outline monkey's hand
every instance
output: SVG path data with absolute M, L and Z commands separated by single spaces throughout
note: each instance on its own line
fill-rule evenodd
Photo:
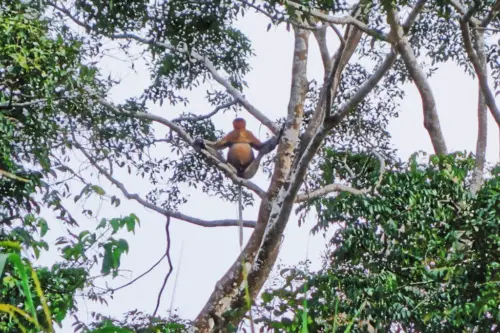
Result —
M 206 146 L 204 140 L 200 138 L 198 138 L 194 140 L 193 146 L 195 150 L 195 151 L 200 152 L 202 148 L 206 150 Z

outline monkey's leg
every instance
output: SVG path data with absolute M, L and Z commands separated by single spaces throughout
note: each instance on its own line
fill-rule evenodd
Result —
M 245 170 L 240 178 L 249 179 L 253 177 L 254 177 L 257 171 L 260 164 L 260 162 L 263 156 L 269 153 L 275 149 L 278 143 L 279 139 L 278 137 L 272 137 L 263 143 L 260 150 L 258 155 L 253 161 Z

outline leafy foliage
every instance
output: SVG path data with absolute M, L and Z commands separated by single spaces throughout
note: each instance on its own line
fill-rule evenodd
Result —
M 314 274 L 298 267 L 283 272 L 286 281 L 281 288 L 263 294 L 263 305 L 277 320 L 266 316 L 264 322 L 268 327 L 287 332 L 298 332 L 302 324 L 303 300 L 307 296 L 308 329 L 314 331 L 329 331 L 335 324 L 340 331 L 345 330 L 357 310 L 361 308 L 360 318 L 371 322 L 373 326 L 383 331 L 400 327 L 406 331 L 451 332 L 475 330 L 489 332 L 500 319 L 499 307 L 500 291 L 498 287 L 500 231 L 500 182 L 496 172 L 475 196 L 469 191 L 468 186 L 474 164 L 473 157 L 457 154 L 447 156 L 431 156 L 428 163 L 419 163 L 416 155 L 405 165 L 385 174 L 383 182 L 373 195 L 364 197 L 342 192 L 333 199 L 322 199 L 315 203 L 320 218 L 315 230 L 325 230 L 338 223 L 343 225 L 330 240 L 330 252 L 325 258 L 324 268 Z M 303 293 L 304 283 L 308 284 L 307 293 Z M 361 327 L 354 326 L 353 331 L 362 331 Z

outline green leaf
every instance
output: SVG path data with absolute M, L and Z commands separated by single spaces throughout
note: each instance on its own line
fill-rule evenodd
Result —
M 101 187 L 96 185 L 92 185 L 91 188 L 94 192 L 101 196 L 105 195 L 105 191 Z

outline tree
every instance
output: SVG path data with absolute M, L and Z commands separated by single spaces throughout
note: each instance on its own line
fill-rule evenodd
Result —
M 243 221 L 245 227 L 253 228 L 253 233 L 238 259 L 221 279 L 192 326 L 200 332 L 227 330 L 238 325 L 259 293 L 276 261 L 282 234 L 295 206 L 334 193 L 353 193 L 368 197 L 383 182 L 386 166 L 395 164 L 394 154 L 389 149 L 388 121 L 397 114 L 397 102 L 405 95 L 400 86 L 406 82 L 413 82 L 420 93 L 425 126 L 437 155 L 449 154 L 441 128 L 435 100 L 428 78 L 439 64 L 453 62 L 478 79 L 478 137 L 471 193 L 477 193 L 483 185 L 488 111 L 499 126 L 500 114 L 493 94 L 499 83 L 500 71 L 497 65 L 500 47 L 493 42 L 499 28 L 499 1 L 391 1 L 348 3 L 341 1 L 280 2 L 214 1 L 185 1 L 153 2 L 139 0 L 117 1 L 76 0 L 70 3 L 52 0 L 2 5 L 2 15 L 20 12 L 22 19 L 35 12 L 38 18 L 47 15 L 45 34 L 55 34 L 60 42 L 74 44 L 79 56 L 74 59 L 74 71 L 68 71 L 66 65 L 49 63 L 36 73 L 20 72 L 19 79 L 44 79 L 44 68 L 56 68 L 67 82 L 50 85 L 40 107 L 37 100 L 38 82 L 21 83 L 35 94 L 21 93 L 22 100 L 1 94 L 2 116 L 29 104 L 37 115 L 47 115 L 47 121 L 34 124 L 54 126 L 47 137 L 52 140 L 42 150 L 45 158 L 36 160 L 46 173 L 57 166 L 56 177 L 65 173 L 84 184 L 80 195 L 68 190 L 62 194 L 80 200 L 91 194 L 106 197 L 106 192 L 72 167 L 66 151 L 76 152 L 126 197 L 164 216 L 207 227 L 238 225 L 238 219 L 207 221 L 180 212 L 179 207 L 188 200 L 183 186 L 201 188 L 204 193 L 231 201 L 236 199 L 236 184 L 243 186 L 243 202 L 248 205 L 256 198 L 260 200 L 259 213 L 255 221 Z M 295 38 L 289 106 L 282 119 L 270 119 L 244 96 L 245 76 L 250 70 L 248 60 L 252 53 L 250 40 L 234 26 L 239 17 L 250 10 L 268 17 L 271 25 L 288 25 Z M 192 146 L 197 137 L 213 140 L 221 134 L 210 117 L 226 108 L 243 109 L 258 120 L 274 135 L 284 124 L 284 134 L 277 149 L 274 166 L 270 158 L 263 166 L 270 176 L 269 188 L 264 190 L 251 181 L 239 179 L 234 172 L 208 151 L 196 152 Z M 131 96 L 121 105 L 111 102 L 108 91 L 116 82 L 102 76 L 96 64 L 108 42 L 113 41 L 127 54 L 138 48 L 149 61 L 151 84 L 140 96 Z M 112 230 L 112 235 L 102 244 L 96 232 L 83 231 L 65 249 L 65 258 L 89 270 L 100 260 L 86 257 L 85 250 L 98 243 L 102 251 L 102 273 L 117 274 L 120 256 L 129 249 L 125 241 L 111 237 L 121 226 L 133 231 L 138 218 L 132 216 L 102 221 L 98 228 Z M 370 182 L 357 183 L 350 168 L 342 166 L 329 178 L 332 182 L 321 186 L 318 177 L 305 178 L 309 171 L 318 169 L 332 151 L 349 156 L 368 152 L 377 158 L 377 176 Z M 189 103 L 183 92 L 215 81 L 219 86 L 207 90 L 207 98 L 215 111 L 201 115 L 186 114 L 173 119 L 148 111 L 154 105 Z M 151 191 L 145 196 L 136 195 L 113 171 L 119 168 L 141 175 L 151 182 Z M 319 48 L 324 69 L 323 82 L 308 82 L 309 43 L 313 36 Z M 148 152 L 155 144 L 170 148 L 178 156 L 152 157 Z M 30 140 L 45 142 L 45 128 L 36 132 L 26 127 Z M 167 137 L 160 137 L 154 130 L 157 124 L 169 130 Z M 335 34 L 337 49 L 333 52 L 326 32 Z M 23 69 L 23 57 L 16 56 L 15 65 Z M 61 203 L 60 198 L 42 203 L 48 206 Z M 30 52 L 38 47 L 33 43 L 26 47 Z M 424 59 L 430 59 L 433 66 L 424 66 Z M 64 98 L 51 101 L 60 91 Z M 119 203 L 116 197 L 111 197 L 112 204 Z M 38 69 L 32 64 L 25 71 Z M 58 55 L 46 61 L 60 60 Z M 12 84 L 2 77 L 2 84 Z M 14 174 L 8 168 L 4 175 Z
M 321 206 L 319 220 L 314 230 L 323 232 L 337 222 L 345 223 L 345 228 L 339 228 L 330 241 L 330 248 L 320 272 L 311 273 L 305 268 L 290 268 L 282 270 L 285 282 L 278 288 L 264 293 L 262 307 L 267 310 L 260 320 L 267 326 L 287 332 L 299 332 L 304 325 L 303 315 L 309 331 L 346 331 L 350 325 L 352 332 L 363 331 L 363 326 L 367 326 L 369 332 L 447 332 L 490 331 L 495 329 L 500 317 L 499 308 L 500 290 L 497 286 L 499 241 L 500 192 L 497 169 L 475 195 L 469 190 L 473 180 L 474 158 L 458 153 L 445 156 L 431 156 L 429 163 L 419 163 L 417 154 L 407 163 L 387 172 L 375 195 L 367 196 L 345 192 L 338 195 L 334 201 L 323 198 L 317 199 L 313 206 Z M 331 182 L 331 170 L 340 166 L 341 159 L 334 153 L 324 163 L 325 183 Z M 367 167 L 366 158 L 350 159 L 356 172 Z M 357 180 L 362 183 L 378 176 L 372 167 Z

